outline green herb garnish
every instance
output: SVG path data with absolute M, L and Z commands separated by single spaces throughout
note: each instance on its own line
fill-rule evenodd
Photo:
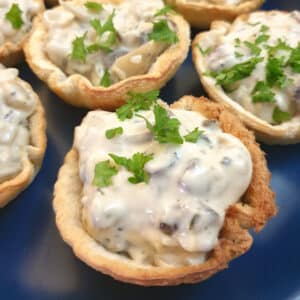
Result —
M 267 83 L 263 81 L 259 81 L 256 85 L 252 92 L 252 100 L 254 103 L 265 102 L 269 102 L 274 103 L 275 101 L 275 94 L 267 84 Z
M 113 154 L 109 154 L 109 156 L 113 159 L 115 163 L 126 168 L 129 172 L 133 173 L 134 176 L 128 178 L 128 181 L 133 184 L 137 184 L 143 182 L 148 183 L 149 179 L 149 175 L 144 169 L 146 163 L 153 159 L 153 154 L 149 154 L 149 155 L 141 153 L 135 153 L 132 157 L 131 159 Z
M 105 161 L 103 161 L 96 164 L 94 171 L 94 178 L 92 184 L 100 188 L 110 186 L 112 183 L 112 177 L 116 175 L 118 172 L 116 168 L 112 165 L 111 164 L 109 160 Z
M 297 48 L 292 49 L 290 57 L 288 61 L 288 63 L 292 69 L 295 73 L 300 73 L 300 43 L 299 43 Z
M 266 67 L 266 76 L 267 82 L 270 87 L 277 86 L 281 88 L 285 87 L 289 82 L 289 81 L 283 70 L 284 66 L 284 62 L 282 58 L 269 57 Z
M 289 112 L 285 112 L 281 110 L 277 107 L 276 106 L 273 112 L 272 119 L 273 117 L 274 122 L 279 123 L 280 123 L 291 120 L 292 117 L 290 113 Z
M 209 47 L 206 49 L 205 50 L 201 48 L 201 47 L 198 43 L 197 47 L 202 55 L 205 56 L 209 54 L 210 54 L 213 49 L 213 47 Z
M 71 58 L 74 60 L 78 60 L 84 62 L 86 61 L 86 57 L 88 53 L 87 49 L 85 45 L 84 41 L 86 34 L 84 34 L 84 35 L 80 37 L 76 37 L 72 42 L 72 49 Z
M 115 128 L 111 128 L 113 129 L 106 130 L 105 135 L 107 139 L 111 139 L 118 135 L 122 135 L 123 133 L 123 128 L 121 127 L 117 127 Z
M 152 32 L 148 35 L 149 40 L 153 40 L 155 41 L 162 42 L 170 44 L 173 44 L 178 42 L 178 38 L 176 34 L 169 26 L 167 21 L 165 20 L 158 20 L 160 21 L 155 21 L 153 24 L 153 28 Z
M 158 10 L 155 14 L 154 17 L 163 16 L 168 14 L 173 13 L 173 14 L 176 13 L 174 10 L 172 5 L 165 5 L 162 9 Z
M 246 41 L 243 43 L 250 49 L 251 53 L 258 56 L 259 54 L 260 56 L 260 54 L 262 50 L 261 51 L 260 47 L 258 47 L 256 43 L 253 43 Z
M 24 23 L 22 17 L 22 11 L 19 6 L 19 5 L 15 3 L 10 7 L 9 11 L 5 14 L 6 21 L 7 19 L 11 24 L 14 29 L 20 29 Z
M 103 10 L 103 5 L 99 3 L 91 1 L 89 1 L 85 3 L 85 7 L 90 10 L 95 12 L 99 12 Z
M 105 69 L 105 71 L 101 79 L 100 84 L 101 86 L 105 87 L 109 87 L 111 85 L 111 81 L 110 74 L 107 69 L 106 71 Z
M 185 134 L 184 138 L 186 142 L 195 143 L 197 142 L 199 138 L 203 133 L 203 131 L 201 131 L 197 128 L 195 128 L 195 129 L 186 135 Z
M 120 120 L 123 121 L 126 119 L 130 119 L 133 117 L 133 113 L 142 110 L 149 110 L 152 105 L 157 101 L 159 95 L 159 91 L 157 90 L 147 92 L 143 93 L 134 93 L 132 92 L 128 93 L 128 98 L 126 101 L 127 103 L 116 110 L 117 115 Z

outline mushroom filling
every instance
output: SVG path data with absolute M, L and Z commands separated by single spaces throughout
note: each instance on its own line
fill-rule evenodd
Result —
M 18 81 L 16 81 L 19 72 L 15 69 L 5 69 L 1 68 L 0 71 L 0 183 L 11 178 L 21 171 L 22 167 L 22 160 L 26 151 L 26 147 L 29 143 L 30 139 L 28 119 L 32 114 L 35 108 L 35 101 L 32 96 L 28 93 L 23 85 Z
M 28 33 L 31 28 L 32 24 L 31 24 L 33 17 L 37 14 L 40 9 L 40 5 L 37 1 L 29 0 L 0 0 L 0 25 L 1 29 L 0 34 L 0 46 L 7 42 L 16 43 L 20 42 L 24 37 L 26 33 Z
M 78 3 L 73 1 L 63 2 L 59 6 L 45 12 L 43 19 L 48 31 L 45 48 L 48 58 L 68 75 L 81 74 L 91 81 L 92 85 L 106 87 L 130 77 L 148 73 L 158 57 L 171 45 L 178 41 L 175 26 L 167 17 L 168 12 L 163 9 L 165 4 L 160 0 L 144 1 L 140 0 L 122 1 L 119 5 L 107 4 L 102 4 L 94 2 Z
M 212 31 L 211 36 L 202 40 L 198 46 L 204 57 L 204 62 L 208 71 L 204 76 L 211 76 L 230 98 L 237 102 L 248 111 L 265 121 L 274 125 L 289 121 L 300 114 L 300 13 L 296 11 L 289 13 L 275 11 L 266 13 L 262 12 L 252 13 L 246 21 L 241 19 L 235 22 L 226 33 L 219 31 Z
M 178 266 L 199 264 L 206 260 L 207 255 L 218 243 L 220 229 L 222 228 L 227 208 L 238 201 L 249 186 L 252 175 L 252 160 L 246 147 L 235 137 L 222 131 L 217 122 L 210 122 L 203 116 L 195 112 L 166 108 L 166 121 L 161 124 L 156 119 L 155 133 L 148 131 L 158 114 L 162 117 L 162 110 L 141 111 L 130 119 L 120 120 L 117 114 L 103 111 L 94 111 L 89 113 L 80 126 L 76 128 L 74 145 L 79 154 L 79 167 L 80 177 L 83 184 L 82 199 L 82 220 L 85 230 L 107 250 L 144 265 L 161 266 Z M 174 124 L 180 122 L 179 135 L 185 138 L 174 143 Z M 172 134 L 173 143 L 167 142 L 160 137 L 169 129 Z M 168 129 L 157 130 L 166 123 L 170 125 Z M 146 126 L 145 119 L 149 122 Z M 113 123 L 115 128 L 111 129 Z

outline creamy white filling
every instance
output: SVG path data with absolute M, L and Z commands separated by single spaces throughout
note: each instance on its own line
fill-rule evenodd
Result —
M 181 122 L 180 133 L 185 135 L 196 127 L 205 131 L 197 143 L 185 143 L 181 145 L 160 144 L 154 141 L 143 120 L 137 117 L 121 122 L 114 113 L 99 111 L 90 112 L 75 132 L 75 146 L 79 153 L 79 169 L 83 187 L 82 199 L 84 224 L 89 233 L 109 251 L 126 255 L 138 263 L 153 265 L 189 265 L 203 262 L 206 258 L 206 254 L 217 245 L 219 232 L 222 227 L 227 207 L 238 201 L 249 185 L 252 175 L 252 162 L 249 152 L 237 138 L 222 131 L 216 122 L 208 120 L 196 112 L 172 109 L 168 112 Z M 123 168 L 113 179 L 113 185 L 105 188 L 97 188 L 92 184 L 95 166 L 98 162 L 110 159 L 108 152 L 131 158 L 136 151 L 154 155 L 154 159 L 146 164 L 145 169 L 150 175 L 149 183 L 132 184 L 128 182 L 129 172 Z M 119 126 L 123 128 L 124 134 L 109 140 L 105 136 L 106 130 Z M 150 111 L 140 113 L 152 121 L 154 114 Z
M 112 66 L 118 58 L 124 56 L 147 42 L 147 38 L 153 27 L 153 17 L 156 12 L 163 7 L 164 3 L 160 0 L 145 1 L 141 0 L 132 0 L 130 1 L 125 1 L 118 5 L 104 4 L 103 9 L 99 12 L 94 12 L 88 9 L 82 4 L 76 3 L 72 1 L 65 2 L 61 2 L 61 5 L 45 12 L 44 15 L 44 21 L 48 30 L 48 38 L 45 46 L 45 50 L 50 60 L 62 69 L 68 75 L 79 73 L 85 76 L 95 85 L 99 85 L 102 77 L 107 69 L 114 68 L 118 70 L 115 73 L 111 71 L 111 81 L 116 82 L 122 80 L 126 75 L 127 69 L 137 68 L 137 62 L 141 65 L 141 69 L 145 68 L 142 60 L 138 61 L 134 58 L 133 62 L 129 56 L 125 63 L 121 61 L 120 66 Z M 112 46 L 112 51 L 108 53 L 101 50 L 87 55 L 84 62 L 72 59 L 70 55 L 72 52 L 72 43 L 76 37 L 82 37 L 85 33 L 85 45 L 92 45 L 97 39 L 97 34 L 90 24 L 90 20 L 97 19 L 103 24 L 115 9 L 115 15 L 113 19 L 113 23 L 116 30 L 118 39 L 117 43 Z M 145 58 L 147 66 L 146 71 L 149 69 L 151 62 L 147 62 L 152 51 L 151 44 L 145 53 L 141 53 Z M 104 34 L 103 38 L 104 40 L 108 37 Z M 130 77 L 130 71 L 128 71 L 127 77 Z
M 28 126 L 28 118 L 33 113 L 35 106 L 35 101 L 22 85 L 17 81 L 18 71 L 15 69 L 0 69 L 0 183 L 10 178 L 22 170 L 22 159 L 26 150 L 26 146 L 28 145 L 30 138 Z
M 13 43 L 17 43 L 23 39 L 25 34 L 31 29 L 32 21 L 33 18 L 41 8 L 39 2 L 32 0 L 0 0 L 0 45 L 4 44 L 4 43 L 9 41 Z M 10 22 L 6 19 L 6 15 L 10 9 L 13 4 L 17 4 L 21 11 L 22 11 L 21 16 L 23 23 L 20 29 L 15 29 Z
M 237 82 L 234 86 L 234 91 L 228 94 L 231 98 L 240 104 L 247 110 L 269 123 L 274 123 L 273 116 L 273 112 L 275 107 L 294 116 L 300 112 L 300 74 L 293 72 L 290 67 L 284 68 L 285 75 L 290 79 L 290 83 L 283 88 L 273 87 L 271 92 L 275 93 L 275 103 L 253 103 L 251 95 L 258 81 L 264 81 L 266 77 L 266 67 L 268 60 L 268 50 L 267 46 L 277 46 L 279 38 L 295 49 L 300 41 L 300 13 L 296 11 L 289 13 L 278 12 L 264 13 L 265 12 L 252 13 L 247 21 L 241 20 L 235 22 L 228 33 L 214 31 L 211 35 L 211 38 L 207 38 L 200 43 L 201 48 L 206 49 L 212 47 L 212 51 L 205 57 L 205 62 L 207 69 L 217 72 L 230 68 L 237 64 L 247 61 L 254 56 L 250 49 L 243 43 L 246 41 L 254 43 L 257 37 L 262 34 L 261 29 L 264 24 L 268 29 L 264 34 L 269 35 L 269 40 L 258 46 L 262 49 L 260 56 L 264 58 L 262 62 L 258 63 L 250 76 Z M 289 52 L 283 51 L 279 51 L 276 55 L 277 58 L 284 57 L 288 58 Z M 240 39 L 240 46 L 237 47 L 236 39 Z

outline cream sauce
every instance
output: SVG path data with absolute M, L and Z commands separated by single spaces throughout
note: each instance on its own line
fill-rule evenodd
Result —
M 22 170 L 22 159 L 30 138 L 28 126 L 28 119 L 33 112 L 36 104 L 33 98 L 17 80 L 18 72 L 16 69 L 0 69 L 0 183 L 12 177 Z
M 196 112 L 173 109 L 169 112 L 181 122 L 180 133 L 185 135 L 196 127 L 205 132 L 196 143 L 185 143 L 181 145 L 160 144 L 154 141 L 143 120 L 137 117 L 123 122 L 119 121 L 114 113 L 99 111 L 90 112 L 75 132 L 75 146 L 79 153 L 79 163 L 80 177 L 84 185 L 82 198 L 83 210 L 83 221 L 87 231 L 109 251 L 125 255 L 139 263 L 151 265 L 189 265 L 203 262 L 206 258 L 206 254 L 217 245 L 219 232 L 222 227 L 226 210 L 230 205 L 238 201 L 249 185 L 252 175 L 252 162 L 249 152 L 241 142 L 233 136 L 222 132 L 217 123 L 208 120 Z M 123 168 L 113 179 L 113 185 L 101 189 L 92 185 L 95 165 L 101 161 L 109 159 L 108 153 L 112 153 L 130 158 L 135 152 L 154 153 L 154 159 L 145 164 L 145 169 L 150 175 L 149 183 L 132 184 L 127 181 L 130 173 Z M 105 136 L 105 130 L 119 126 L 123 128 L 124 134 L 109 140 Z M 140 113 L 150 120 L 154 120 L 152 110 Z
M 247 110 L 269 123 L 274 123 L 273 116 L 273 112 L 276 105 L 281 110 L 289 113 L 293 116 L 300 113 L 300 74 L 294 72 L 288 67 L 283 70 L 287 76 L 292 81 L 286 87 L 280 88 L 276 87 L 272 88 L 272 92 L 275 93 L 275 103 L 253 103 L 251 94 L 255 87 L 258 81 L 264 81 L 266 77 L 266 67 L 268 59 L 268 48 L 265 46 L 276 46 L 280 38 L 293 48 L 296 48 L 300 40 L 300 12 L 295 11 L 290 13 L 277 12 L 267 13 L 262 12 L 252 13 L 247 21 L 240 20 L 235 22 L 228 33 L 220 32 L 215 31 L 212 35 L 212 40 L 206 39 L 199 45 L 205 49 L 212 47 L 213 49 L 209 55 L 205 56 L 205 62 L 208 69 L 218 72 L 223 69 L 229 68 L 237 64 L 249 60 L 253 55 L 250 49 L 243 43 L 246 41 L 254 43 L 256 38 L 262 34 L 261 29 L 264 24 L 268 29 L 264 34 L 269 35 L 269 40 L 260 45 L 261 53 L 259 56 L 264 58 L 262 62 L 258 63 L 250 76 L 240 81 L 234 86 L 235 90 L 230 95 L 231 98 L 240 104 Z M 288 59 L 289 52 L 283 51 L 279 51 L 276 56 L 277 58 L 284 56 Z M 236 47 L 236 39 L 240 39 L 240 46 Z M 239 57 L 235 54 L 240 53 Z
M 102 12 L 94 12 L 86 8 L 83 4 L 75 3 L 73 1 L 61 2 L 61 5 L 45 12 L 44 15 L 44 21 L 48 29 L 48 38 L 45 47 L 49 59 L 63 70 L 68 75 L 79 73 L 85 76 L 95 85 L 99 85 L 102 78 L 106 70 L 110 70 L 117 59 L 140 47 L 147 42 L 148 34 L 152 31 L 154 14 L 163 7 L 164 3 L 160 0 L 145 1 L 141 0 L 133 0 L 129 1 L 125 1 L 118 5 L 104 4 Z M 102 25 L 112 13 L 115 8 L 115 15 L 113 19 L 113 23 L 117 33 L 118 38 L 118 42 L 112 46 L 112 51 L 108 53 L 101 51 L 88 54 L 85 62 L 71 58 L 73 40 L 86 34 L 85 39 L 85 44 L 90 45 L 96 42 L 97 38 L 97 34 L 90 24 L 91 19 L 99 19 Z M 143 56 L 140 60 L 127 60 L 126 69 L 136 68 L 137 63 L 143 67 Z M 110 71 L 112 83 L 124 79 L 117 75 L 123 71 L 117 70 L 116 74 Z M 104 33 L 103 40 L 107 38 Z M 152 51 L 148 51 L 147 56 Z M 151 60 L 155 62 L 155 57 Z M 122 73 L 126 74 L 126 70 Z
M 37 1 L 31 0 L 0 0 L 0 45 L 5 43 L 9 41 L 13 43 L 20 42 L 28 32 L 31 28 L 33 18 L 38 12 L 41 8 L 41 5 Z M 22 12 L 21 16 L 23 23 L 22 28 L 18 29 L 13 28 L 12 24 L 6 19 L 6 15 L 10 9 L 13 4 L 17 4 Z

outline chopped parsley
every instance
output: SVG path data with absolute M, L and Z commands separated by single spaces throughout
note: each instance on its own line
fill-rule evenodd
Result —
M 118 172 L 115 166 L 111 165 L 110 161 L 108 159 L 107 161 L 103 161 L 96 164 L 94 171 L 94 174 L 93 185 L 99 187 L 99 188 L 104 187 L 110 186 L 112 183 L 112 177 L 116 175 Z
M 206 49 L 205 50 L 201 48 L 201 47 L 198 43 L 197 47 L 202 55 L 205 56 L 209 54 L 210 54 L 213 49 L 213 47 L 209 47 Z
M 118 135 L 122 135 L 123 133 L 123 128 L 121 127 L 117 127 L 115 128 L 111 128 L 113 129 L 106 130 L 105 135 L 107 139 L 111 139 Z
M 184 138 L 186 142 L 195 143 L 197 142 L 199 138 L 203 133 L 203 131 L 200 131 L 198 127 L 196 128 L 192 131 L 186 135 L 185 134 Z
M 89 1 L 85 3 L 85 7 L 90 10 L 95 12 L 99 12 L 103 10 L 103 5 L 99 3 L 91 1 Z
M 216 79 L 217 83 L 218 84 L 222 86 L 225 91 L 229 91 L 231 90 L 231 86 L 232 84 L 249 76 L 255 68 L 257 64 L 263 60 L 263 58 L 255 57 L 254 57 L 242 63 L 238 64 L 237 64 L 230 68 L 221 70 L 220 72 L 211 72 L 210 75 Z
M 162 144 L 166 143 L 175 144 L 183 144 L 183 139 L 179 132 L 180 121 L 178 119 L 169 117 L 167 110 L 160 105 L 156 104 L 154 107 L 154 113 L 155 121 L 154 125 L 149 122 L 146 118 L 140 115 L 137 115 L 145 120 L 147 128 L 150 130 L 153 135 L 155 140 Z
M 292 117 L 290 113 L 289 112 L 285 112 L 281 110 L 278 107 L 274 107 L 276 108 L 274 109 L 272 117 L 275 123 L 280 123 L 291 120 Z
M 128 178 L 128 181 L 133 184 L 136 184 L 144 182 L 148 184 L 150 176 L 149 175 L 144 169 L 146 163 L 153 159 L 153 154 L 149 154 L 149 155 L 142 153 L 135 153 L 132 157 L 131 159 L 113 154 L 109 154 L 109 156 L 113 159 L 116 164 L 125 167 L 129 172 L 133 173 L 133 176 Z
M 101 79 L 100 84 L 101 86 L 105 87 L 109 87 L 111 85 L 111 81 L 110 74 L 107 69 L 106 71 L 105 69 L 105 71 Z
M 292 49 L 286 42 L 281 39 L 278 39 L 277 42 L 278 43 L 274 46 L 268 46 L 269 57 L 270 56 L 274 56 L 278 53 L 276 52 L 283 51 L 291 51 Z
M 251 53 L 257 56 L 260 55 L 261 51 L 262 51 L 259 46 L 258 47 L 256 43 L 252 43 L 247 41 L 244 42 L 245 46 L 246 46 L 250 49 Z
M 128 93 L 128 98 L 126 101 L 127 103 L 116 110 L 116 113 L 118 117 L 122 122 L 126 119 L 130 119 L 133 117 L 133 113 L 142 110 L 149 110 L 152 105 L 157 101 L 159 95 L 159 91 L 157 90 L 147 92 L 143 93 L 134 93 L 132 92 Z
M 153 28 L 152 32 L 148 35 L 149 40 L 153 40 L 159 42 L 163 42 L 169 44 L 173 44 L 178 42 L 178 38 L 176 34 L 169 26 L 167 20 L 158 20 L 160 21 L 155 21 L 153 24 Z
M 272 87 L 277 86 L 281 88 L 285 87 L 289 82 L 289 80 L 285 74 L 283 69 L 284 67 L 284 62 L 282 58 L 269 57 L 266 67 L 266 77 L 268 85 Z
M 237 51 L 234 52 L 236 53 L 234 53 L 236 58 L 240 58 L 244 56 L 243 54 Z
M 158 10 L 155 14 L 154 17 L 162 16 L 172 13 L 174 13 L 172 14 L 177 13 L 173 10 L 173 6 L 171 5 L 165 5 L 162 9 Z
M 14 29 L 20 29 L 24 23 L 22 17 L 22 11 L 19 6 L 19 5 L 15 3 L 10 7 L 9 11 L 5 14 L 6 21 L 7 19 L 11 24 Z
M 74 60 L 78 60 L 84 62 L 86 61 L 86 57 L 88 53 L 84 41 L 86 34 L 84 34 L 84 35 L 80 37 L 76 37 L 72 42 L 72 49 L 71 58 Z
M 274 103 L 275 101 L 275 94 L 271 89 L 266 82 L 262 81 L 258 81 L 255 87 L 252 92 L 252 100 L 254 103 L 265 102 L 269 102 Z
M 290 57 L 288 61 L 289 66 L 292 68 L 293 72 L 298 73 L 300 73 L 300 43 L 299 43 L 297 48 L 292 49 Z

